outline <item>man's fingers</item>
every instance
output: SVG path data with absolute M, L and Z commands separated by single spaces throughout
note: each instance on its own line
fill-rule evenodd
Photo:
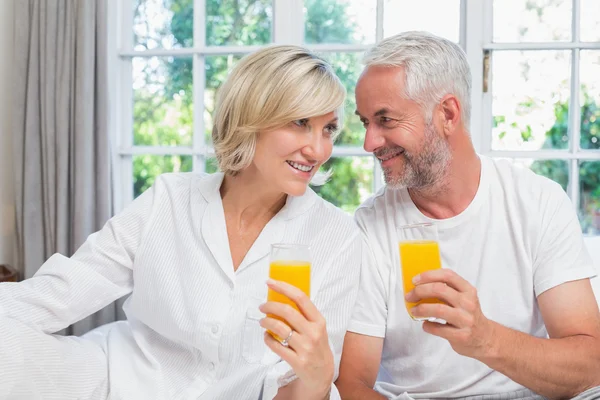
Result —
M 436 303 L 422 303 L 412 308 L 411 313 L 414 317 L 423 318 L 432 318 L 443 319 L 450 325 L 459 328 L 471 326 L 473 317 L 465 311 L 461 309 L 452 307 L 446 304 Z
M 418 285 L 404 297 L 407 301 L 415 303 L 424 299 L 438 299 L 454 307 L 460 307 L 460 293 L 453 288 L 442 282 L 434 282 L 432 283 L 427 283 Z
M 414 281 L 415 285 L 421 285 L 436 282 L 442 282 L 453 288 L 457 291 L 463 293 L 467 293 L 475 290 L 471 284 L 452 270 L 445 268 L 441 269 L 426 271 L 415 277 Z

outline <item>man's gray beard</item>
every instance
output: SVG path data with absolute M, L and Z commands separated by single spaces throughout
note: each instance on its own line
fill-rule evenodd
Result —
M 391 169 L 383 168 L 384 179 L 388 187 L 392 189 L 420 189 L 429 187 L 443 183 L 451 160 L 451 152 L 449 144 L 442 138 L 436 134 L 433 124 L 428 124 L 425 128 L 425 142 L 423 147 L 423 151 L 419 154 L 410 154 L 405 151 L 399 156 L 404 158 L 404 170 L 402 174 L 394 174 Z

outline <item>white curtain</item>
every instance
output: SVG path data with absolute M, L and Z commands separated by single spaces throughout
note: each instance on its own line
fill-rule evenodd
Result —
M 30 278 L 48 257 L 57 252 L 69 256 L 84 242 L 88 235 L 101 228 L 112 214 L 111 171 L 108 124 L 107 61 L 107 0 L 16 0 L 15 15 L 14 146 L 17 235 L 17 266 L 22 278 Z M 120 304 L 114 304 L 69 328 L 65 333 L 80 335 L 97 326 L 122 317 Z

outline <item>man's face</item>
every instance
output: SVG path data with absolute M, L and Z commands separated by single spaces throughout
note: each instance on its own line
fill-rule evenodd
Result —
M 405 75 L 403 67 L 389 67 L 371 66 L 366 69 L 359 79 L 356 89 L 357 112 L 366 129 L 364 145 L 365 150 L 374 154 L 381 163 L 386 183 L 393 188 L 411 188 L 415 189 L 427 187 L 437 183 L 444 178 L 451 158 L 450 147 L 440 128 L 436 128 L 434 121 L 425 121 L 422 107 L 416 102 L 403 97 L 405 82 Z

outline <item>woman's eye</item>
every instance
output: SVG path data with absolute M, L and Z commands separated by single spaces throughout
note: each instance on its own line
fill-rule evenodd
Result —
M 307 126 L 308 122 L 308 119 L 301 119 L 293 121 L 294 124 L 300 127 L 303 127 Z
M 325 130 L 328 135 L 335 135 L 338 131 L 339 127 L 336 125 L 329 125 L 325 127 Z

